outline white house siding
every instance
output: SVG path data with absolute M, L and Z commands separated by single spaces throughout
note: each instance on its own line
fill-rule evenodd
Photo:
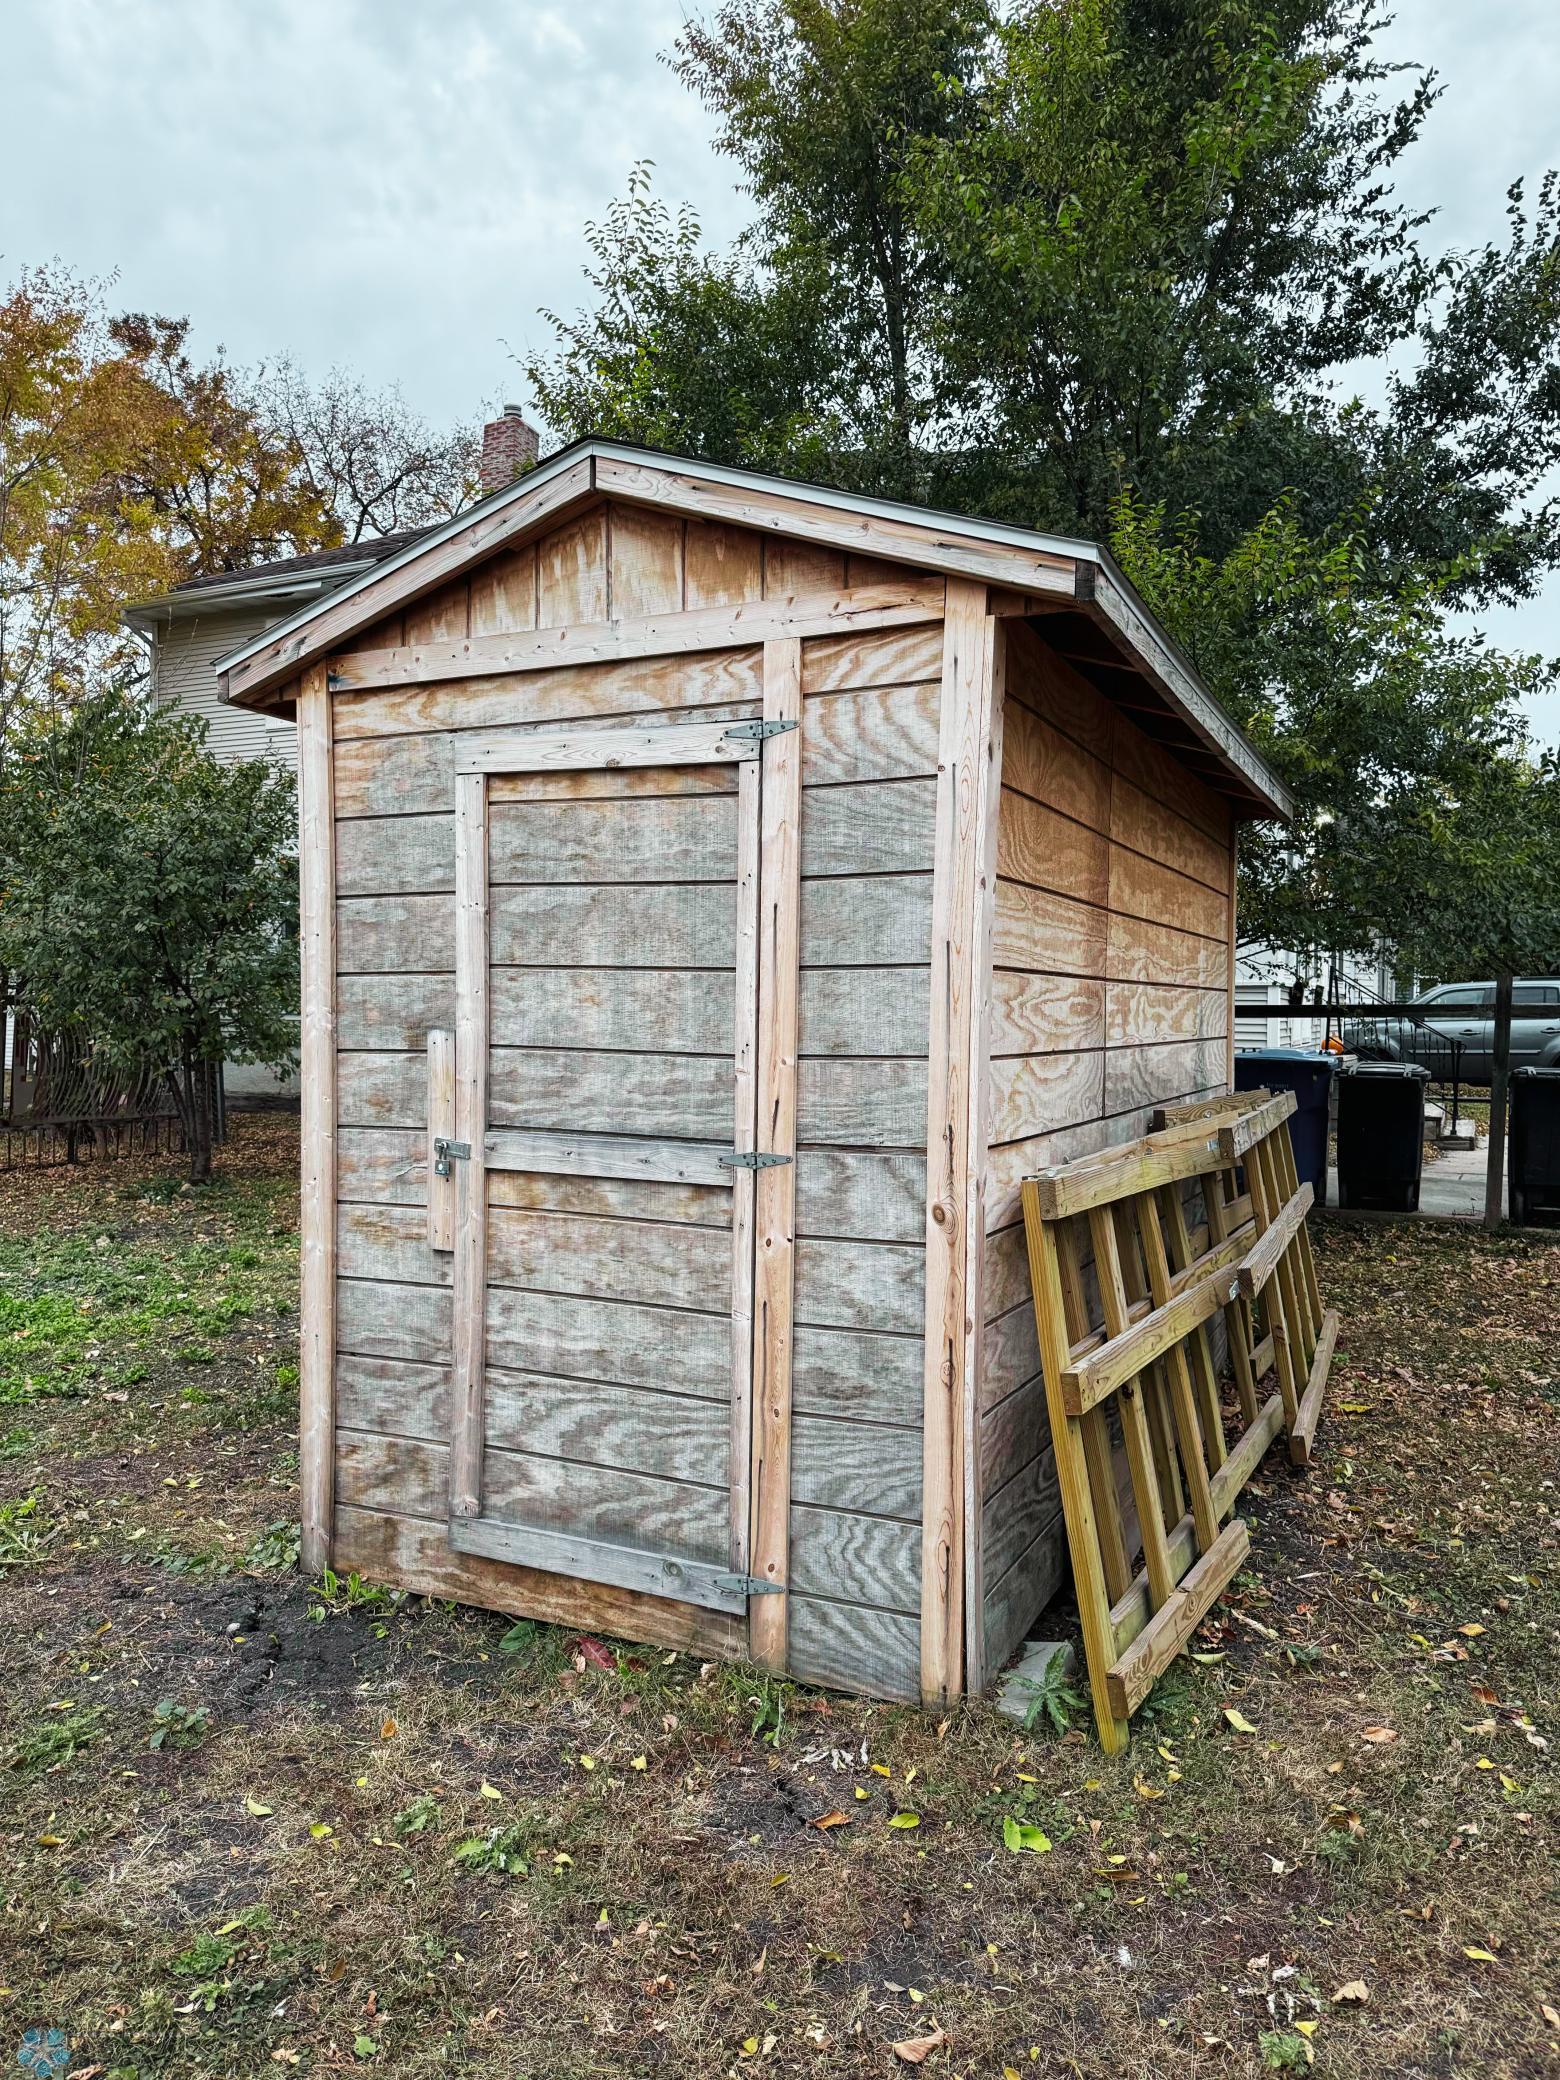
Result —
M 280 616 L 274 604 L 265 610 L 199 612 L 179 619 L 158 638 L 154 668 L 154 691 L 159 704 L 200 716 L 207 724 L 209 750 L 224 763 L 266 757 L 291 772 L 296 772 L 295 728 L 288 719 L 274 719 L 224 704 L 219 698 L 215 665 L 218 658 L 269 628 Z
M 219 699 L 215 660 L 274 625 L 284 611 L 273 604 L 267 610 L 198 612 L 159 633 L 154 659 L 154 694 L 159 704 L 201 717 L 207 723 L 207 747 L 225 764 L 266 758 L 287 772 L 296 774 L 296 730 L 289 719 L 273 719 L 225 704 Z M 241 1108 L 297 1104 L 297 1077 L 282 1079 L 261 1066 L 227 1064 L 223 1082 L 229 1104 Z

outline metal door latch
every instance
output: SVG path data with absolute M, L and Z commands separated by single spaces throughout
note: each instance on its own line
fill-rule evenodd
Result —
M 718 1589 L 734 1592 L 748 1597 L 770 1593 L 785 1593 L 786 1584 L 739 1573 L 732 1573 L 714 1576 L 714 1586 Z
M 795 718 L 781 719 L 757 720 L 733 724 L 724 731 L 723 735 L 726 740 L 760 745 L 769 738 L 799 728 L 799 721 Z
M 432 1144 L 435 1158 L 434 1170 L 437 1177 L 448 1179 L 452 1174 L 452 1160 L 470 1160 L 471 1150 L 470 1143 L 437 1136 Z
M 736 1169 L 753 1170 L 787 1165 L 793 1162 L 792 1156 L 776 1153 L 734 1152 L 720 1154 L 717 1159 L 720 1166 Z

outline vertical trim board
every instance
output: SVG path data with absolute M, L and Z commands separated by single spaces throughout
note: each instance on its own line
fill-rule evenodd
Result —
M 994 987 L 993 947 L 1005 706 L 1007 624 L 995 618 L 988 621 L 990 652 L 989 729 L 981 757 L 975 817 L 979 848 L 971 958 L 974 981 L 967 1095 L 970 1186 L 966 1194 L 966 1264 L 963 1508 L 964 1564 L 964 1683 L 967 1694 L 980 1695 L 986 1686 L 983 1613 L 984 1593 L 983 1504 L 979 1442 L 982 1393 L 990 1077 L 989 1073 Z
M 336 1227 L 336 917 L 331 702 L 324 666 L 306 669 L 297 693 L 301 958 L 300 1409 L 301 1565 L 312 1575 L 330 1565 L 333 1544 Z
M 781 1154 L 791 1160 L 759 1170 L 756 1181 L 753 1394 L 752 1575 L 784 1584 L 787 1578 L 790 1515 L 799 960 L 801 771 L 801 642 L 787 637 L 764 645 L 764 719 L 798 724 L 766 741 L 763 758 L 760 859 L 759 1005 L 756 1146 L 759 1153 Z M 751 1650 L 755 1662 L 777 1668 L 785 1666 L 789 1596 L 769 1592 L 751 1600 Z
M 486 1288 L 486 1197 L 485 1146 L 488 1098 L 489 992 L 487 777 L 482 774 L 461 774 L 455 779 L 456 911 L 456 1137 L 468 1143 L 469 1155 L 458 1163 L 453 1305 L 452 1441 L 449 1504 L 452 1517 L 479 1516 L 483 1443 Z
M 987 840 L 980 813 L 993 784 L 989 771 L 995 677 L 995 638 L 984 583 L 948 578 L 935 819 L 928 1080 L 926 1278 L 923 1420 L 923 1532 L 920 1646 L 922 1701 L 933 1707 L 961 1694 L 964 1662 L 965 1402 L 968 1386 L 970 1131 L 970 1080 L 979 976 L 975 966 L 979 874 Z

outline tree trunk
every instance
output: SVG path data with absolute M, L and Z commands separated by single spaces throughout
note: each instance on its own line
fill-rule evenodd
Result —
M 1495 997 L 1488 1150 L 1484 1220 L 1485 1229 L 1494 1230 L 1502 1220 L 1514 973 L 1505 969 L 1497 976 Z
M 209 1181 L 211 1175 L 213 1127 L 209 1065 L 196 1059 L 189 1049 L 185 1047 L 177 1067 L 167 1072 L 167 1082 L 173 1097 L 188 1155 L 190 1182 L 198 1184 Z
M 201 1185 L 210 1180 L 212 1164 L 213 1128 L 211 1080 L 209 1066 L 205 1061 L 187 1058 L 187 1072 L 191 1097 L 191 1115 L 193 1132 L 189 1140 L 190 1182 Z

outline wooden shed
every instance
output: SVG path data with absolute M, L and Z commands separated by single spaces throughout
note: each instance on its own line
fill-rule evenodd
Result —
M 1021 1233 L 1020 1177 L 1143 1130 L 1151 1106 L 1228 1087 L 1237 825 L 1287 813 L 1286 795 L 1097 547 L 590 440 L 222 660 L 225 698 L 296 718 L 299 736 L 303 959 L 303 1515 L 305 1564 L 613 1634 L 765 1663 L 827 1686 L 928 1703 L 985 1687 L 1029 1629 L 1067 1566 Z

